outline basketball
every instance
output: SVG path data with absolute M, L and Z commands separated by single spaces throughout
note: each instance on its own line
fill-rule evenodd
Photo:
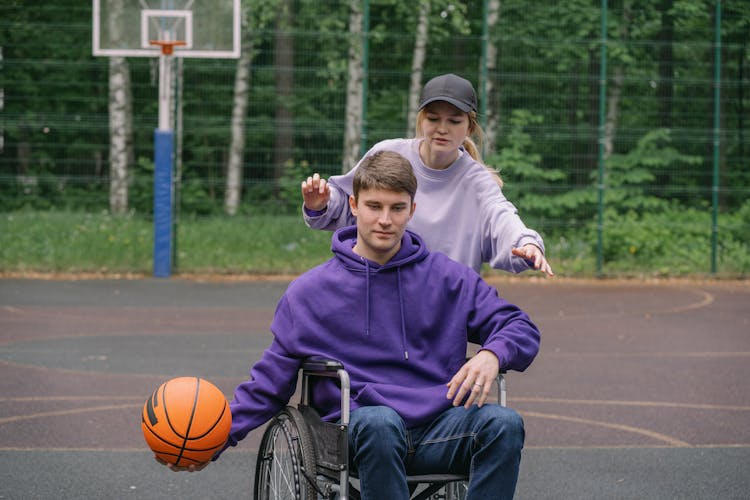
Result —
M 142 429 L 146 442 L 159 459 L 179 467 L 208 462 L 225 445 L 231 426 L 231 412 L 226 398 L 218 388 L 207 380 L 196 377 L 178 377 L 165 382 L 147 399 L 142 412 Z

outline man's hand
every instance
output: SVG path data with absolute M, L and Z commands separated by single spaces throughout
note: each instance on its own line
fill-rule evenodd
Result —
M 304 202 L 304 206 L 308 209 L 318 211 L 323 210 L 326 206 L 330 197 L 330 189 L 325 179 L 322 179 L 318 173 L 316 173 L 302 182 L 301 186 L 301 190 Z
M 460 406 L 463 400 L 464 407 L 468 409 L 474 402 L 480 407 L 486 402 L 493 383 L 499 372 L 499 360 L 491 351 L 481 350 L 467 362 L 463 366 L 453 377 L 447 385 L 448 389 L 446 398 L 453 400 L 453 406 Z
M 523 258 L 528 262 L 532 264 L 535 269 L 545 273 L 550 277 L 555 276 L 549 264 L 540 248 L 533 244 L 527 244 L 522 247 L 512 249 L 513 255 Z
M 165 466 L 174 472 L 179 472 L 183 471 L 192 472 L 196 472 L 202 470 L 210 464 L 210 462 L 206 462 L 201 464 L 192 464 L 188 466 L 184 467 L 180 466 L 176 466 L 161 459 L 155 456 L 155 460 L 159 463 Z

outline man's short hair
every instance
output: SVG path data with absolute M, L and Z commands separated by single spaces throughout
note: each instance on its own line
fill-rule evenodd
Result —
M 417 188 L 417 181 L 410 162 L 400 154 L 389 151 L 379 151 L 363 159 L 355 172 L 353 183 L 353 194 L 356 201 L 360 190 L 375 189 L 382 189 L 395 192 L 405 192 L 409 194 L 413 203 Z

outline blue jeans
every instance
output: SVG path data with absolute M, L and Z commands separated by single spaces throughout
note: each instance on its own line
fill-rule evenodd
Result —
M 408 500 L 409 496 L 406 475 L 445 473 L 470 473 L 468 498 L 476 500 L 499 499 L 512 499 L 515 490 L 525 434 L 522 419 L 513 409 L 493 404 L 486 404 L 480 408 L 473 406 L 469 409 L 458 407 L 449 409 L 428 425 L 407 430 L 401 417 L 391 408 L 382 406 L 364 407 L 351 411 L 349 434 L 350 463 L 359 476 L 362 500 Z

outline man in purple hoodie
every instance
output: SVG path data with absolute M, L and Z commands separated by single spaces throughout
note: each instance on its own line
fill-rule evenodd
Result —
M 227 447 L 232 446 L 281 410 L 293 395 L 302 359 L 315 355 L 341 360 L 351 377 L 351 408 L 349 442 L 352 466 L 359 474 L 362 499 L 409 499 L 406 474 L 470 473 L 469 499 L 513 498 L 524 439 L 523 419 L 512 409 L 485 402 L 500 369 L 523 371 L 538 353 L 540 338 L 538 329 L 521 309 L 507 302 L 473 270 L 439 253 L 430 253 L 419 236 L 405 229 L 414 211 L 417 182 L 408 161 L 397 153 L 382 151 L 367 158 L 356 171 L 350 203 L 357 225 L 335 231 L 332 241 L 333 258 L 294 279 L 279 302 L 271 325 L 274 341 L 251 370 L 249 380 L 237 386 L 231 406 L 233 421 Z M 339 394 L 332 382 L 317 387 L 313 402 L 325 420 L 334 421 L 339 417 Z M 482 345 L 478 353 L 466 362 L 467 340 Z

